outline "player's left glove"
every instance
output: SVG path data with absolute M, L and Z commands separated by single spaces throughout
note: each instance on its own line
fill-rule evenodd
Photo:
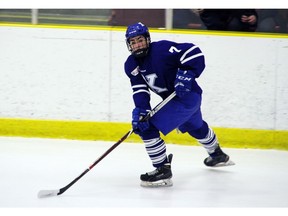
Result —
M 149 113 L 149 110 L 147 110 L 136 107 L 136 108 L 133 109 L 132 114 L 132 125 L 134 133 L 137 134 L 146 130 L 149 128 L 149 123 L 150 122 L 141 120 L 142 119 Z
M 186 70 L 184 71 L 180 69 L 179 69 L 176 75 L 176 79 L 174 83 L 175 90 L 178 97 L 182 97 L 187 94 L 187 93 L 191 91 L 192 87 L 192 82 L 194 78 L 195 77 Z

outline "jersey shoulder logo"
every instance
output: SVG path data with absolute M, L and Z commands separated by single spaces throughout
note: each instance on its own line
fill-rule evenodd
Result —
M 134 76 L 137 76 L 139 73 L 139 66 L 138 66 L 130 73 Z

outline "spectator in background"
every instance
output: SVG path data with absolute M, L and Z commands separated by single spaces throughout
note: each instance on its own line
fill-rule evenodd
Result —
M 200 18 L 198 13 L 194 13 L 194 10 L 192 9 L 174 9 L 173 12 L 173 28 L 180 29 L 204 29 L 205 27 L 202 22 Z
M 257 32 L 261 32 L 278 33 L 287 33 L 287 20 L 288 10 L 274 9 L 258 9 L 257 11 L 259 18 Z
M 258 15 L 255 9 L 202 9 L 195 12 L 199 14 L 199 15 L 203 23 L 209 31 L 210 30 L 235 31 L 242 31 L 253 32 L 256 30 L 258 22 Z
M 279 27 L 278 32 L 281 33 L 288 33 L 288 10 L 286 9 L 278 9 L 279 19 Z

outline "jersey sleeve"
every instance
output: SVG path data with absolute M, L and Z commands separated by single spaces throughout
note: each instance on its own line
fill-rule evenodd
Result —
M 176 44 L 176 50 L 179 50 L 178 56 L 179 60 L 179 69 L 184 70 L 188 70 L 188 72 L 196 78 L 197 78 L 201 75 L 205 68 L 205 60 L 204 55 L 201 50 L 198 46 L 191 43 L 183 43 L 181 44 Z
M 151 110 L 150 99 L 150 92 L 147 84 L 140 74 L 136 60 L 131 56 L 129 56 L 124 65 L 124 69 L 127 76 L 129 77 L 131 86 L 133 93 L 133 99 L 135 107 L 141 108 L 147 110 Z

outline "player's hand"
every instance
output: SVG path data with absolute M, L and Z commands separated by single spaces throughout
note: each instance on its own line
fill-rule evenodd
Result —
M 194 78 L 195 77 L 187 72 L 189 71 L 184 71 L 179 69 L 176 75 L 176 79 L 174 83 L 175 90 L 178 97 L 182 97 L 191 91 L 192 87 L 192 82 Z
M 132 114 L 132 125 L 134 133 L 139 134 L 139 133 L 144 131 L 148 129 L 149 127 L 149 123 L 148 121 L 144 121 L 142 120 L 149 112 L 149 110 L 147 110 L 136 107 L 136 108 L 133 109 Z

